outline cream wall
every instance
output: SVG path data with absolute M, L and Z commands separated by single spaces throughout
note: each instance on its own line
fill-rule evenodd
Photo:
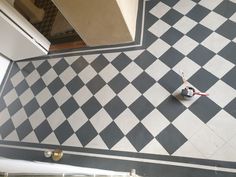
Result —
M 53 0 L 54 3 L 77 32 L 88 46 L 110 45 L 115 44 L 126 43 L 134 41 L 136 23 L 138 4 L 138 0 L 82 0 L 71 1 L 65 0 Z

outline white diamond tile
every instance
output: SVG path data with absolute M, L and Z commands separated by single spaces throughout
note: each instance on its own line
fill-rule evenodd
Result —
M 204 70 L 205 69 L 214 75 L 219 78 L 221 78 L 229 71 L 234 67 L 234 64 L 225 59 L 218 55 L 215 55 L 210 61 L 203 66 Z
M 160 39 L 158 39 L 148 47 L 147 50 L 151 53 L 156 57 L 158 58 L 166 52 L 171 46 L 162 40 Z
M 65 85 L 71 81 L 76 75 L 77 77 L 77 75 L 71 67 L 67 67 L 65 71 L 64 71 L 60 74 L 60 78 L 61 80 L 64 84 Z
M 141 93 L 131 84 L 130 84 L 122 90 L 118 95 L 124 103 L 128 106 L 130 106 L 135 100 L 141 96 Z
M 16 128 L 24 122 L 27 118 L 27 116 L 24 110 L 25 109 L 20 109 L 17 113 L 12 116 L 11 119 L 13 123 Z
M 96 72 L 89 64 L 85 69 L 84 69 L 78 74 L 80 78 L 85 84 L 89 82 L 91 79 L 95 77 L 97 73 Z
M 34 132 L 33 130 L 31 133 L 26 136 L 22 141 L 21 139 L 22 142 L 35 143 L 39 143 L 38 139 L 35 133 Z
M 16 87 L 22 80 L 23 82 L 24 77 L 22 73 L 20 71 L 18 72 L 12 77 L 11 77 L 10 81 L 11 80 L 13 86 Z
M 71 126 L 75 133 L 80 127 L 82 127 L 88 120 L 88 119 L 84 113 L 81 109 L 79 109 L 75 112 L 67 119 Z
M 90 120 L 91 123 L 98 133 L 99 133 L 105 128 L 113 121 L 112 119 L 107 112 L 103 109 L 102 109 L 94 115 Z
M 72 134 L 71 137 L 70 137 L 61 145 L 66 146 L 79 147 L 83 147 L 81 143 L 76 135 L 77 134 Z
M 213 12 L 211 12 L 204 18 L 200 21 L 200 25 L 201 24 L 214 31 L 222 25 L 222 24 L 228 19 L 220 15 L 219 14 L 212 11 Z
M 40 76 L 38 72 L 36 71 L 38 70 L 34 70 L 33 72 L 28 75 L 25 79 L 29 86 L 31 86 L 37 81 L 40 79 Z
M 122 139 L 111 148 L 111 150 L 121 151 L 132 152 L 137 152 L 136 150 L 126 137 L 123 137 Z
M 235 162 L 236 160 L 236 154 L 235 149 L 228 144 L 226 144 L 220 148 L 215 154 L 210 157 L 210 159 L 216 160 L 227 161 Z
M 156 107 L 162 102 L 169 96 L 170 96 L 170 93 L 158 83 L 156 83 L 144 93 L 144 95 L 148 100 L 150 102 Z
M 101 135 L 97 135 L 94 139 L 89 142 L 85 147 L 87 148 L 102 149 L 108 150 L 108 148 L 100 136 Z
M 165 22 L 160 19 L 161 20 L 159 20 L 152 25 L 148 30 L 152 33 L 158 37 L 162 36 L 167 30 L 168 32 L 168 30 L 171 26 Z
M 71 95 L 67 88 L 65 87 L 64 87 L 58 91 L 54 96 L 54 98 L 58 105 L 60 106 L 68 100 L 71 96 Z
M 143 72 L 142 68 L 139 67 L 136 63 L 132 62 L 128 65 L 128 66 L 123 69 L 122 72 L 121 72 L 124 77 L 131 82 L 139 75 Z
M 230 86 L 224 82 L 220 80 L 219 80 L 207 91 L 209 95 L 208 97 L 212 100 L 217 104 L 223 108 L 224 107 L 231 101 L 236 97 L 236 90 L 234 89 Z
M 36 69 L 38 67 L 46 60 L 34 60 L 36 61 L 32 61 L 32 63 Z
M 189 140 L 193 145 L 196 148 L 206 157 L 209 157 L 213 155 L 225 142 L 214 133 L 211 129 L 206 126 L 204 126 L 189 139 Z
M 100 54 L 94 54 L 90 55 L 83 55 L 83 57 L 88 63 L 92 63 Z
M 49 63 L 52 67 L 62 59 L 63 58 L 52 58 L 54 59 L 49 59 L 48 61 Z
M 124 53 L 130 58 L 130 59 L 135 60 L 139 55 L 143 53 L 144 50 L 142 49 L 143 50 L 138 50 L 128 51 Z
M 33 113 L 29 118 L 30 123 L 33 129 L 34 129 L 40 125 L 46 118 L 41 109 L 39 109 Z
M 55 79 L 58 77 L 57 73 L 52 69 L 51 69 L 43 75 L 42 78 L 45 84 L 48 85 Z
M 154 109 L 151 113 L 146 116 L 141 122 L 150 133 L 155 137 L 171 123 L 156 109 Z
M 73 96 L 77 103 L 81 106 L 89 100 L 93 95 L 90 91 L 86 86 L 83 86 L 81 89 L 76 92 Z
M 1 111 L 0 114 L 1 118 L 0 119 L 0 126 L 1 126 L 7 121 L 8 121 L 11 116 L 10 117 L 8 109 L 5 109 Z
M 201 44 L 214 52 L 217 53 L 225 47 L 230 41 L 230 40 L 214 32 L 210 34 Z
M 16 63 L 19 68 L 22 69 L 29 63 L 28 61 L 24 61 L 22 62 L 18 62 Z
M 34 98 L 34 95 L 30 88 L 28 88 L 23 94 L 19 96 L 19 98 L 21 102 L 21 103 L 24 107 L 29 101 L 31 101 L 32 98 Z
M 196 116 L 190 111 L 187 108 L 183 113 L 178 116 L 172 123 L 187 139 L 191 138 L 191 136 L 201 128 L 204 126 L 204 123 Z
M 157 60 L 154 62 L 145 70 L 146 72 L 147 73 L 153 78 L 157 81 L 163 77 L 170 69 L 167 65 L 165 65 L 161 60 Z
M 121 130 L 123 133 L 125 135 L 135 127 L 139 122 L 139 121 L 133 113 L 128 109 L 127 109 L 121 113 L 115 120 L 116 121 L 114 121 Z
M 201 5 L 211 10 L 215 9 L 223 0 L 209 0 L 211 1 L 207 0 L 202 0 L 198 3 Z
M 186 142 L 178 149 L 171 155 L 175 156 L 185 157 L 200 158 L 205 158 L 192 144 L 188 141 Z
M 116 95 L 112 89 L 107 85 L 106 85 L 98 91 L 95 95 L 96 98 L 101 105 L 104 106 L 113 98 L 116 96 Z
M 119 72 L 112 64 L 108 64 L 99 74 L 106 83 L 107 83 L 115 77 Z
M 222 138 L 226 141 L 229 141 L 236 133 L 236 128 L 235 130 L 236 124 L 236 119 L 229 114 L 223 110 L 222 110 L 216 114 L 209 122 L 207 122 L 208 127 L 212 129 L 218 136 Z
M 44 144 L 56 145 L 60 145 L 60 144 L 55 134 L 54 133 L 53 131 L 52 133 L 45 138 L 41 143 Z
M 186 55 L 190 53 L 198 44 L 198 43 L 189 37 L 187 36 L 183 36 L 180 40 L 175 43 L 173 47 L 179 51 L 183 54 Z
M 140 152 L 143 153 L 151 154 L 164 155 L 169 155 L 169 154 L 155 138 L 147 144 Z
M 175 28 L 184 34 L 188 33 L 193 27 L 197 25 L 197 22 L 191 19 L 186 16 L 183 16 L 179 21 L 175 23 L 173 27 Z
M 181 0 L 172 8 L 174 9 L 181 13 L 185 15 L 186 14 L 196 5 L 196 3 L 192 1 L 186 0 Z
M 234 22 L 236 22 L 236 11 L 229 19 Z
M 117 52 L 113 53 L 104 53 L 103 56 L 110 62 L 112 62 L 115 58 L 121 54 L 121 52 Z
M 68 57 L 64 57 L 64 58 L 69 65 L 73 64 L 73 62 L 74 62 L 81 56 L 72 56 Z
M 48 118 L 47 116 L 47 122 L 48 120 L 50 127 L 51 125 L 52 130 L 54 130 L 60 126 L 65 120 L 66 122 L 66 118 L 60 109 L 58 109 L 52 113 Z
M 171 8 L 165 4 L 161 2 L 159 2 L 156 6 L 152 8 L 149 12 L 153 15 L 159 18 L 160 18 L 170 10 Z
M 52 96 L 50 92 L 46 86 L 39 94 L 35 97 L 39 105 L 41 106 L 49 100 Z
M 184 58 L 178 63 L 173 67 L 173 70 L 182 77 L 182 76 L 181 72 L 183 71 L 184 72 L 184 76 L 186 80 L 188 79 L 194 74 L 202 67 L 200 66 L 187 57 Z
M 15 141 L 19 142 L 20 141 L 17 133 L 15 129 L 14 131 L 10 133 L 7 137 L 4 138 L 4 140 L 11 141 Z
M 12 89 L 11 91 L 6 94 L 3 98 L 7 106 L 8 106 L 14 101 L 18 98 L 17 94 L 15 90 L 16 89 Z

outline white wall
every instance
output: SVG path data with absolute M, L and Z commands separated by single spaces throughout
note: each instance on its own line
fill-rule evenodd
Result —
M 0 54 L 0 84 L 1 84 L 6 73 L 8 67 L 10 63 L 10 61 L 2 56 Z
M 15 173 L 30 173 L 49 174 L 56 174 L 54 173 L 61 174 L 65 173 L 69 174 L 73 174 L 72 173 L 92 175 L 94 174 L 99 175 L 128 175 L 128 173 L 117 172 L 111 171 L 103 170 L 88 168 L 84 168 L 75 166 L 67 165 L 63 165 L 54 163 L 34 162 L 27 161 L 21 160 L 14 160 L 10 159 L 0 158 L 0 172 Z

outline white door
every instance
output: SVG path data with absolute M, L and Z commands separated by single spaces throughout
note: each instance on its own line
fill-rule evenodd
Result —
M 50 42 L 30 24 L 25 18 L 12 7 L 9 3 L 4 0 L 0 0 L 0 53 L 1 53 L 10 59 L 14 61 L 31 58 L 46 55 L 48 52 L 50 46 Z

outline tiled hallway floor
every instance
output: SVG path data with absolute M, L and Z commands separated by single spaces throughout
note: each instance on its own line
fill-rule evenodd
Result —
M 219 160 L 236 162 L 236 78 L 236 4 L 227 0 L 165 0 L 161 1 L 146 1 L 146 7 L 143 46 L 136 50 L 113 52 L 100 52 L 84 55 L 22 62 L 14 63 L 0 99 L 0 109 L 1 113 L 0 122 L 0 133 L 2 141 L 25 142 L 100 149 L 112 151 L 124 151 L 144 153 Z M 209 97 L 196 97 L 190 100 L 184 100 L 178 95 L 183 86 L 179 70 L 183 70 L 190 85 L 200 91 L 210 93 Z

